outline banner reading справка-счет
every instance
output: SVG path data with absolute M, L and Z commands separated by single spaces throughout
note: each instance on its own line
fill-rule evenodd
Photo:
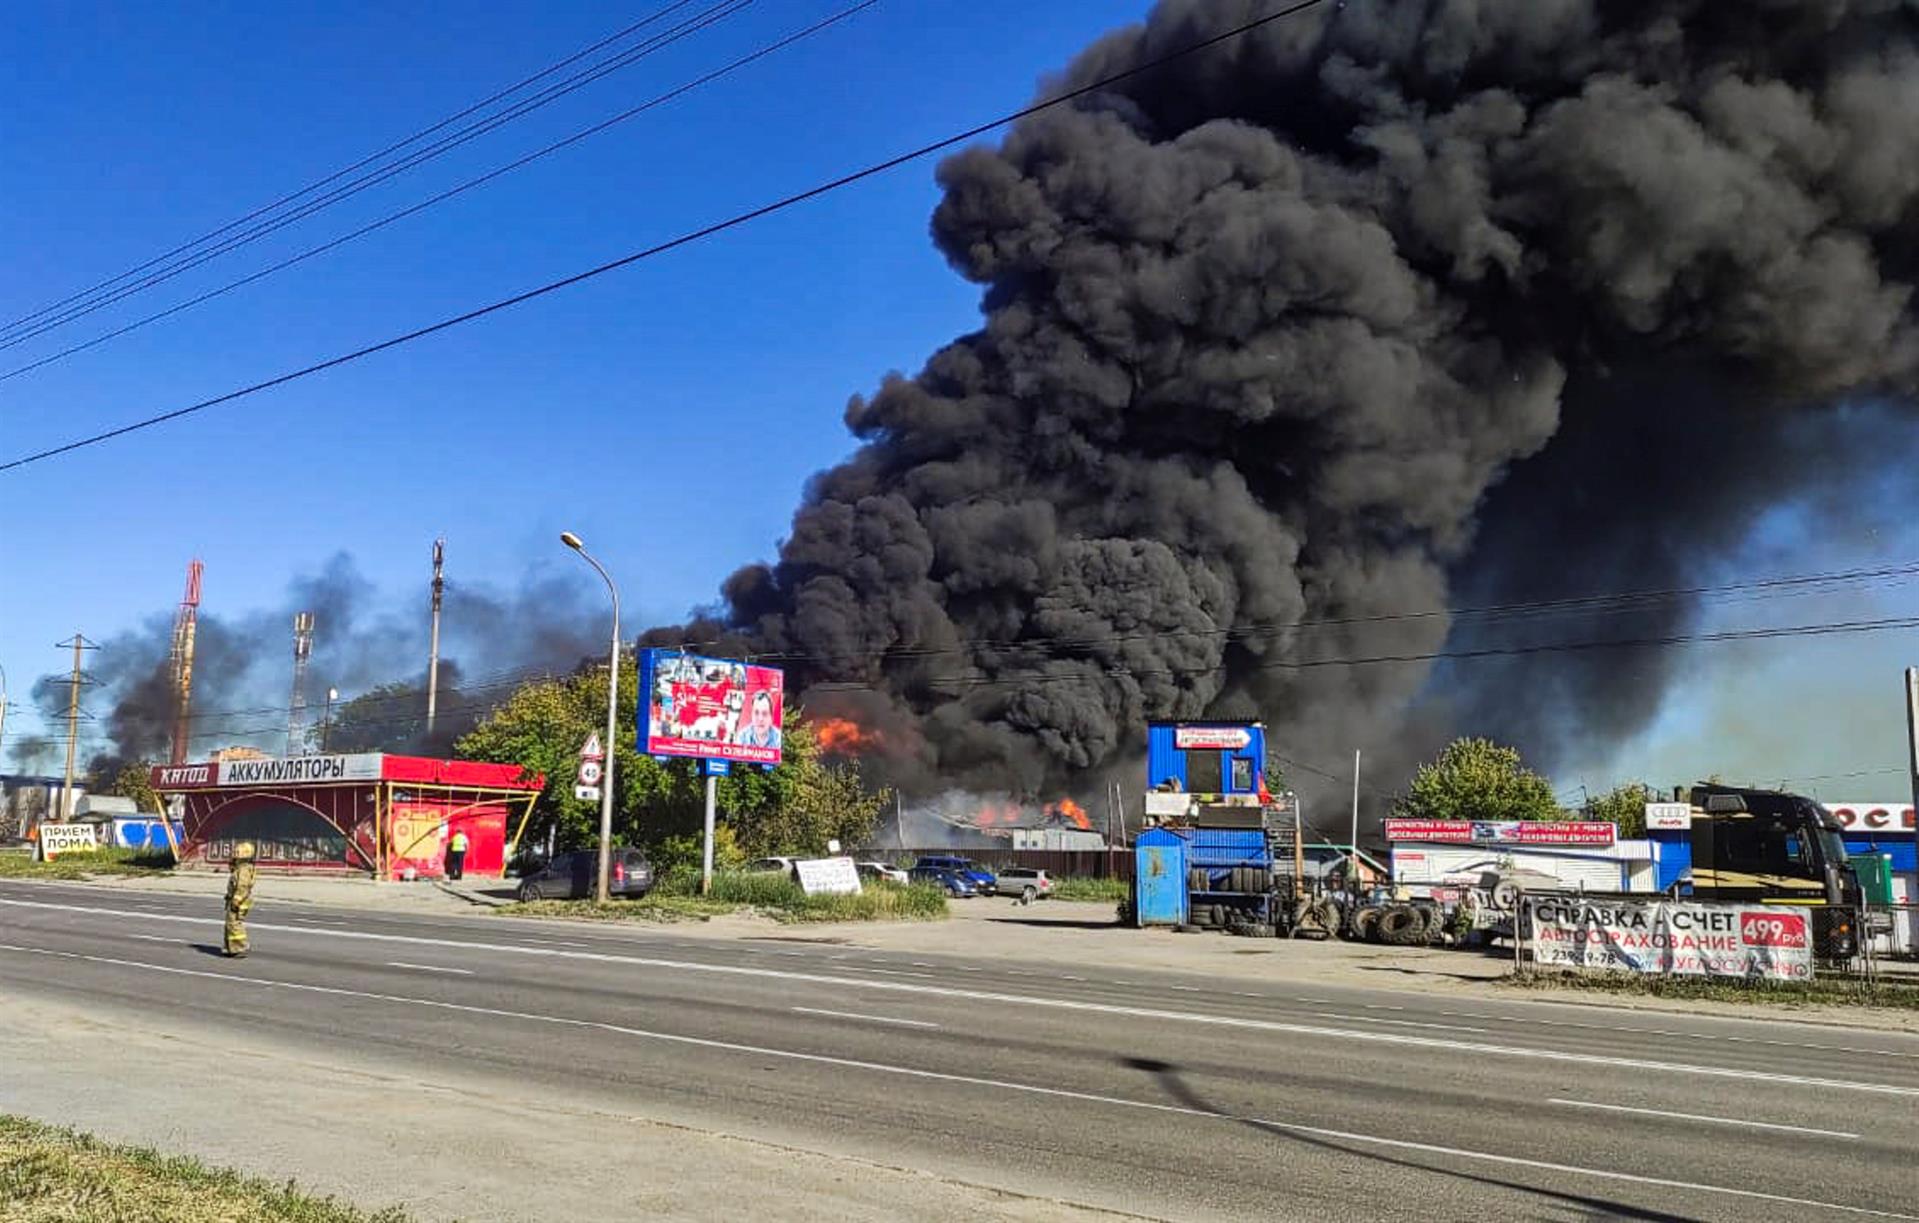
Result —
M 1586 900 L 1551 897 L 1529 903 L 1530 928 L 1529 947 L 1536 966 L 1620 970 L 1643 973 L 1807 981 L 1814 975 L 1810 915 L 1778 907 L 1659 901 Z

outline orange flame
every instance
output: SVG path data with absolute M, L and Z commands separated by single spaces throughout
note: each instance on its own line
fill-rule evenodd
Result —
M 1064 798 L 1047 805 L 1045 810 L 1048 817 L 1064 817 L 1070 820 L 1080 829 L 1090 831 L 1093 827 L 1092 820 L 1081 806 L 1069 798 Z
M 1021 811 L 1018 805 L 1010 802 L 996 802 L 983 805 L 976 814 L 974 820 L 975 825 L 981 828 L 1018 825 L 1021 821 Z
M 843 718 L 826 718 L 815 723 L 815 730 L 821 750 L 842 755 L 860 754 L 879 745 L 880 737 L 877 732 L 867 730 L 852 720 Z

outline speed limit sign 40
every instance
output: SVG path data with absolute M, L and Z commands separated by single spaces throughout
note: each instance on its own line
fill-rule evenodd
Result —
M 588 786 L 598 785 L 602 778 L 602 765 L 599 761 L 589 760 L 583 760 L 580 765 L 578 771 L 578 780 L 580 784 Z

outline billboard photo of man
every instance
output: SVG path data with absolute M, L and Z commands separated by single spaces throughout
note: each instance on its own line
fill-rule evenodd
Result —
M 740 728 L 734 737 L 733 742 L 745 746 L 776 748 L 781 747 L 781 731 L 774 714 L 772 693 L 765 688 L 755 692 L 750 699 L 750 711 L 746 724 Z

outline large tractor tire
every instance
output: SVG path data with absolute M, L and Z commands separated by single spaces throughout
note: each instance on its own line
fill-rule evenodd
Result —
M 1382 910 L 1375 906 L 1363 906 L 1352 914 L 1351 932 L 1353 939 L 1361 941 L 1377 941 L 1377 924 Z
M 1376 927 L 1379 940 L 1390 945 L 1401 946 L 1414 945 L 1423 935 L 1424 923 L 1417 911 L 1409 906 L 1397 905 L 1386 909 L 1379 916 Z

